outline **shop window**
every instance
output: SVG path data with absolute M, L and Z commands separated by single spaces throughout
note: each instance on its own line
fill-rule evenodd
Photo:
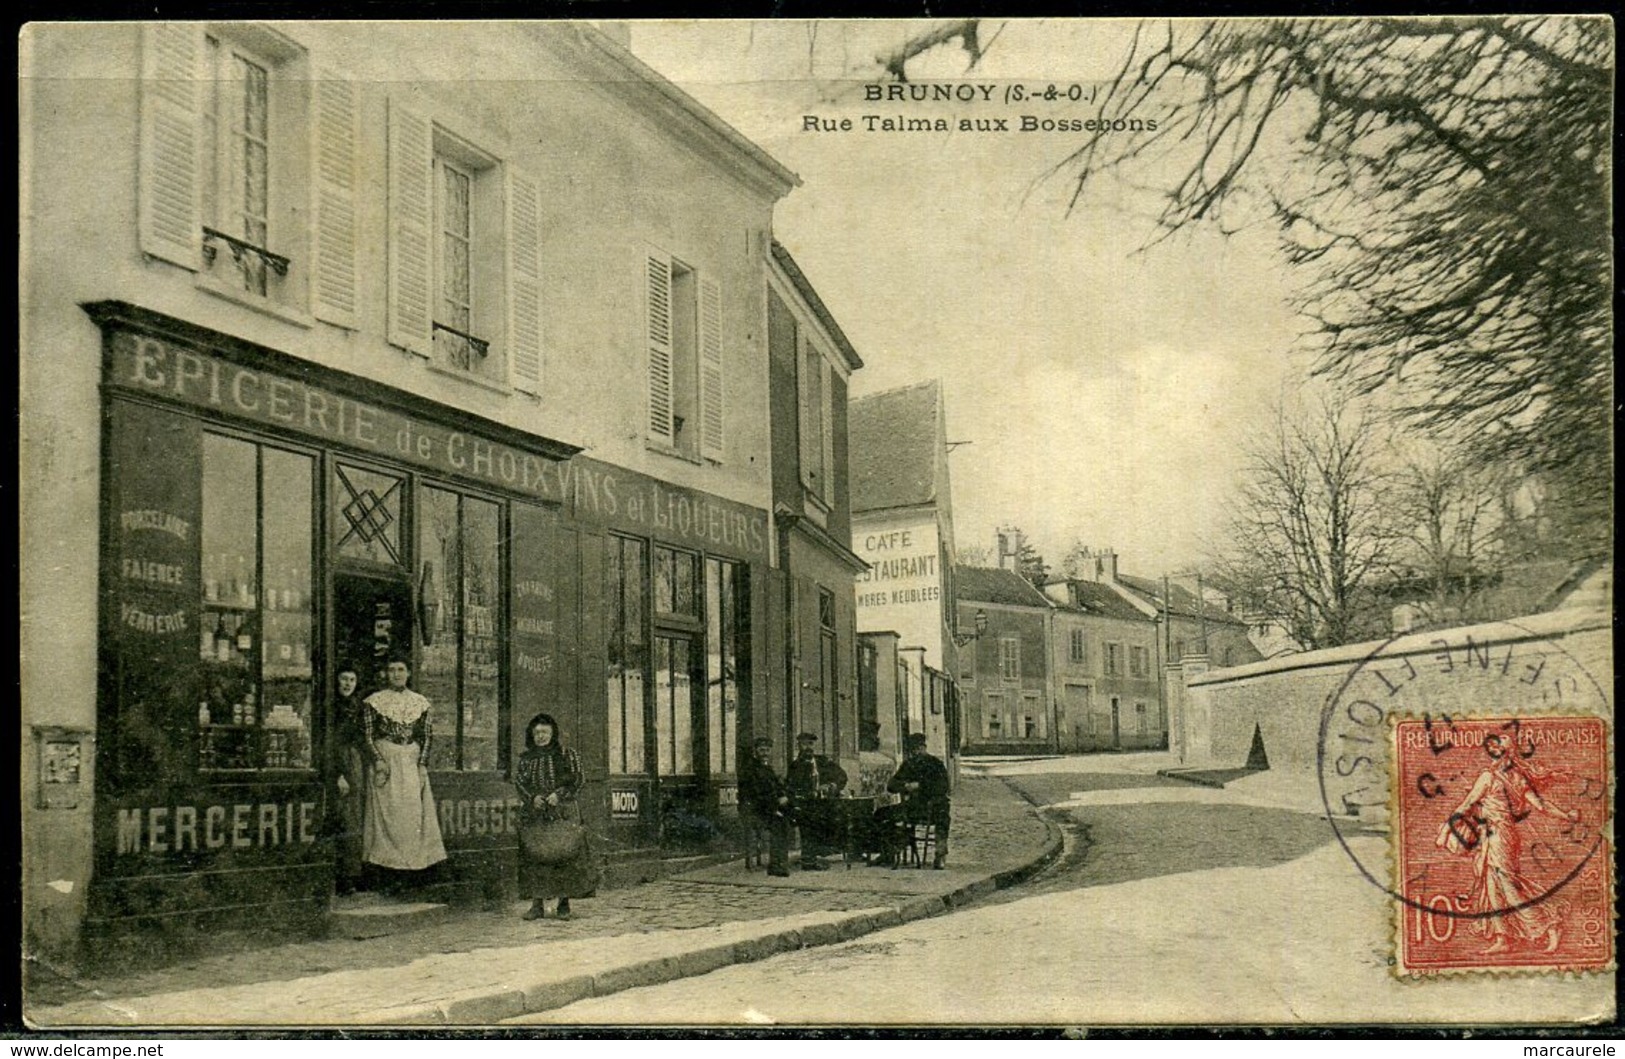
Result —
M 698 619 L 698 600 L 696 588 L 698 581 L 698 556 L 694 553 L 656 546 L 654 550 L 654 608 L 656 616 L 662 619 L 677 618 Z
M 645 676 L 651 660 L 646 622 L 645 592 L 648 581 L 645 544 L 637 539 L 610 537 L 607 550 L 606 597 L 608 616 L 608 727 L 610 772 L 622 775 L 636 775 L 646 772 Z
M 311 457 L 207 432 L 203 437 L 201 550 L 203 591 L 198 649 L 203 665 L 203 688 L 198 710 L 200 768 L 206 771 L 256 769 L 306 769 L 312 766 L 313 628 L 312 605 L 314 462 Z
M 501 512 L 496 502 L 426 486 L 419 491 L 417 517 L 419 567 L 417 577 L 419 660 L 414 687 L 431 701 L 433 734 L 428 767 L 437 770 L 493 771 L 499 768 L 501 644 Z
M 405 485 L 404 478 L 335 462 L 334 467 L 334 506 L 338 515 L 333 521 L 336 551 L 339 557 L 395 567 L 404 566 L 402 543 L 402 501 Z
M 736 758 L 739 735 L 739 714 L 747 652 L 743 649 L 749 626 L 749 609 L 744 567 L 734 562 L 708 558 L 706 562 L 707 662 L 706 681 L 706 702 L 709 770 L 714 774 L 731 774 L 737 770 Z

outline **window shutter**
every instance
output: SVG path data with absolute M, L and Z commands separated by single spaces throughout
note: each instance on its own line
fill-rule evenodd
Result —
M 144 27 L 138 202 L 139 243 L 143 253 L 197 271 L 201 265 L 200 145 L 202 141 L 199 84 L 204 45 L 202 26 L 194 23 L 150 23 Z
M 834 507 L 834 477 L 833 368 L 827 360 L 820 356 L 821 384 L 819 392 L 819 404 L 814 414 L 819 416 L 821 452 L 819 493 L 826 505 Z
M 349 328 L 357 327 L 357 273 L 356 166 L 358 106 L 356 83 L 327 71 L 313 83 L 314 119 L 312 125 L 314 141 L 312 296 L 314 314 L 318 319 Z
M 720 463 L 724 453 L 725 405 L 724 394 L 722 321 L 722 302 L 720 286 L 715 280 L 702 279 L 699 285 L 700 396 L 702 429 L 702 456 Z
M 819 461 L 822 453 L 822 444 L 819 435 L 821 421 L 816 413 L 823 378 L 819 365 L 822 358 L 806 339 L 801 337 L 798 359 L 799 441 L 799 458 L 801 482 L 806 489 L 820 495 Z
M 432 352 L 432 305 L 433 143 L 430 121 L 391 100 L 389 109 L 388 146 L 388 341 L 427 358 Z
M 510 382 L 516 389 L 539 395 L 542 372 L 541 209 L 540 187 L 537 181 L 509 166 L 507 170 L 507 236 L 508 254 L 507 271 L 508 343 Z
M 651 254 L 646 256 L 646 345 L 647 351 L 649 428 L 651 437 L 669 445 L 674 444 L 673 429 L 673 358 L 670 260 L 660 255 Z

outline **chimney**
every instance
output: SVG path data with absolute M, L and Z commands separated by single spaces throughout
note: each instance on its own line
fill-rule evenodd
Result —
M 1117 572 L 1118 556 L 1114 549 L 1108 549 L 1101 554 L 1103 561 L 1100 566 L 1102 576 L 1096 578 L 1110 584 L 1115 584 L 1117 580 Z

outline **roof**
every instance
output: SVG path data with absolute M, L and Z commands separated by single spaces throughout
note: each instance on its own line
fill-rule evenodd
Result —
M 935 501 L 939 452 L 940 386 L 935 379 L 869 395 L 849 401 L 850 503 L 854 513 L 928 504 Z
M 1013 571 L 1006 569 L 956 565 L 956 593 L 958 602 L 980 602 L 1044 608 L 1048 609 L 1054 604 L 1026 579 Z
M 1175 617 L 1184 617 L 1237 625 L 1247 625 L 1244 619 L 1210 602 L 1199 601 L 1195 594 L 1176 584 L 1170 584 L 1167 605 L 1167 612 Z M 1121 586 L 1139 596 L 1159 609 L 1163 608 L 1164 597 L 1163 584 L 1152 579 L 1119 573 L 1116 580 Z
M 1109 585 L 1086 580 L 1070 579 L 1066 583 L 1070 585 L 1076 604 L 1056 604 L 1059 610 L 1085 613 L 1089 615 L 1148 622 L 1153 620 Z
M 772 255 L 814 316 L 830 335 L 850 369 L 856 370 L 863 366 L 863 362 L 843 331 L 790 253 L 778 240 L 774 239 L 771 244 Z

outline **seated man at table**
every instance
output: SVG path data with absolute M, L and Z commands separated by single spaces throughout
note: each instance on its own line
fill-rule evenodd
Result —
M 912 824 L 936 824 L 937 840 L 932 869 L 942 870 L 947 854 L 951 803 L 948 774 L 942 761 L 926 752 L 926 736 L 922 733 L 910 733 L 905 740 L 905 760 L 887 784 L 887 791 L 902 795 L 901 803 L 880 808 L 875 814 L 875 832 L 880 844 L 880 864 L 894 866 L 902 850 L 905 829 Z
M 816 752 L 818 736 L 803 732 L 797 738 L 797 755 L 788 768 L 787 784 L 796 822 L 801 834 L 802 849 L 800 863 L 803 870 L 824 870 L 823 855 L 840 850 L 841 818 L 839 800 L 847 781 L 846 773 L 837 762 Z

